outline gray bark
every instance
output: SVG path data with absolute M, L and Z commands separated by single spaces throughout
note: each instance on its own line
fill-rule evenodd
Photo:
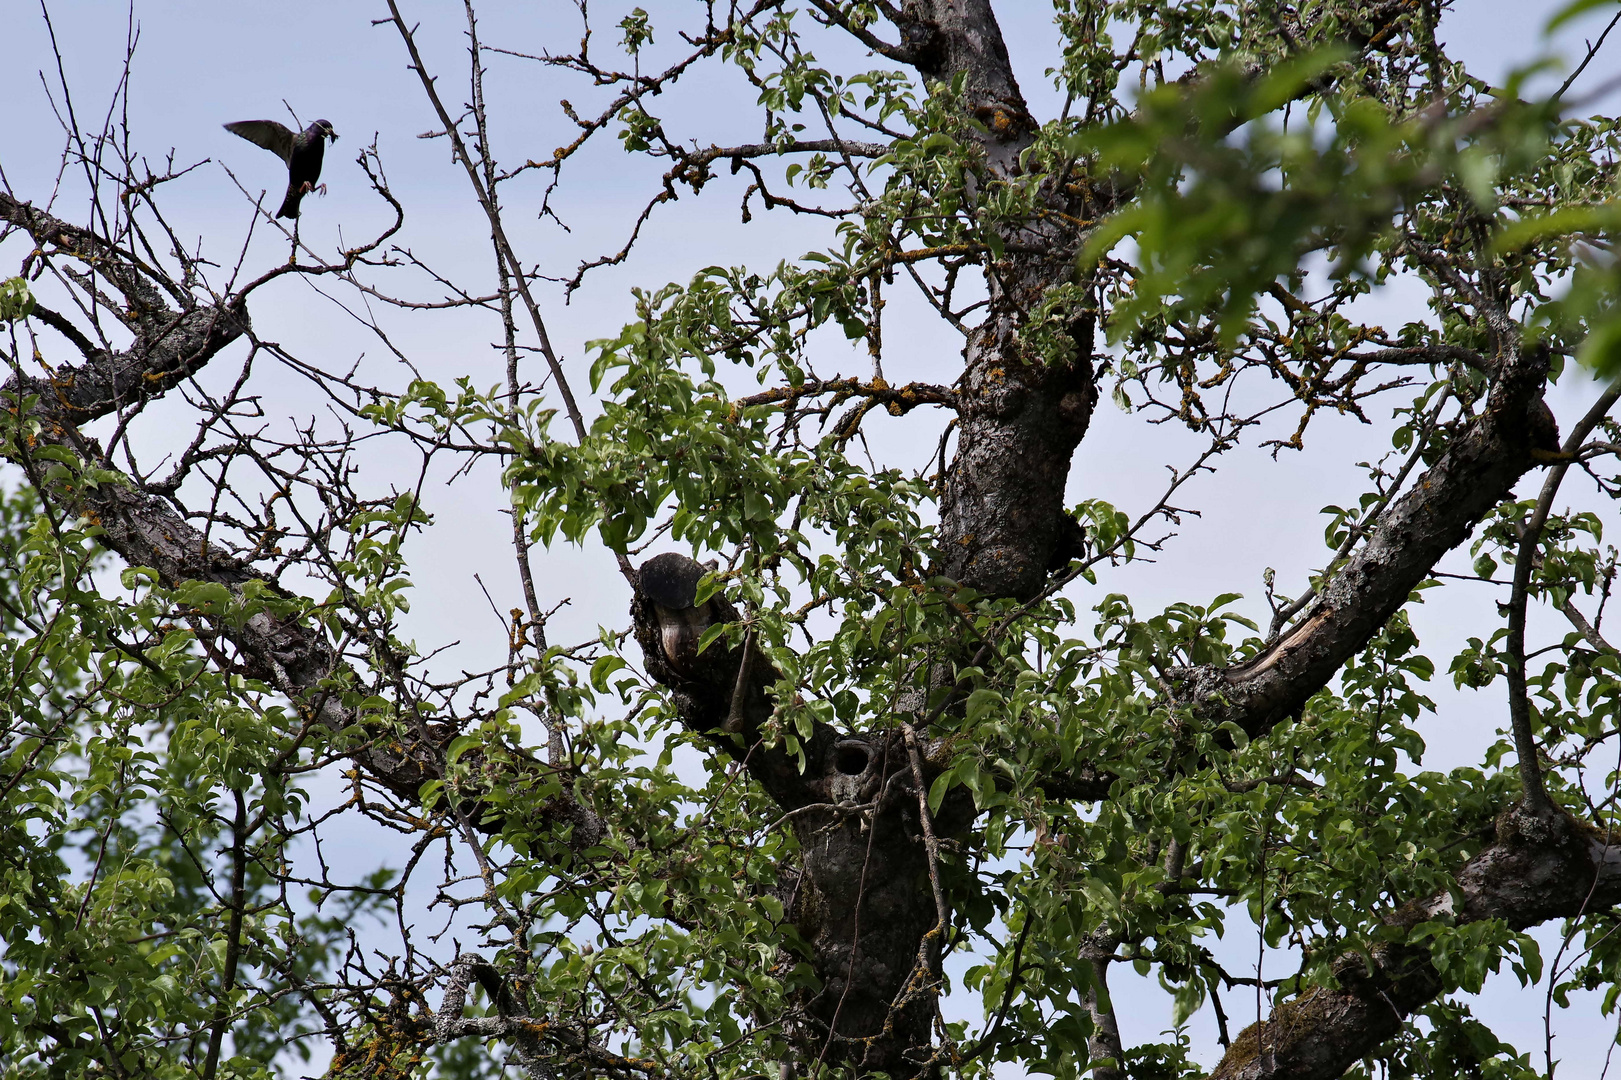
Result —
M 1342 664 L 1363 647 L 1407 600 L 1413 588 L 1428 577 L 1441 557 L 1466 539 L 1476 523 L 1508 495 L 1521 476 L 1559 450 L 1557 427 L 1541 396 L 1549 367 L 1545 349 L 1516 350 L 1498 361 L 1497 375 L 1483 411 L 1452 442 L 1439 461 L 1384 513 L 1369 539 L 1333 578 L 1304 617 L 1255 660 L 1230 668 L 1206 667 L 1180 672 L 1182 702 L 1213 723 L 1231 720 L 1253 737 L 1295 712 L 1313 693 L 1325 686 Z
M 1425 947 L 1398 943 L 1378 943 L 1364 956 L 1353 952 L 1335 963 L 1336 988 L 1316 987 L 1277 1007 L 1264 1023 L 1252 1025 L 1236 1038 L 1210 1080 L 1331 1080 L 1397 1033 L 1408 1014 L 1448 989 Z M 1450 919 L 1459 925 L 1496 918 L 1517 931 L 1558 918 L 1573 918 L 1621 903 L 1621 844 L 1553 808 L 1539 814 L 1518 806 L 1499 817 L 1495 842 L 1468 862 L 1457 875 L 1457 895 L 1448 892 L 1405 906 L 1391 922 L 1405 929 L 1433 919 Z
M 55 364 L 46 378 L 15 371 L 0 388 L 0 399 L 13 411 L 26 402 L 12 457 L 26 468 L 31 467 L 29 429 L 39 444 L 67 448 L 87 467 L 116 470 L 96 440 L 79 430 L 81 425 L 164 394 L 250 332 L 251 320 L 240 295 L 207 306 L 174 289 L 167 300 L 156 284 L 163 277 L 108 241 L 0 193 L 0 219 L 25 229 L 41 248 L 54 247 L 86 262 L 124 297 L 128 312 L 124 324 L 135 340 L 124 351 L 100 348 L 78 335 L 83 364 Z M 360 741 L 347 753 L 372 779 L 402 799 L 415 802 L 422 784 L 439 776 L 443 748 L 458 732 L 440 724 L 420 731 L 366 723 L 341 699 L 352 674 L 325 632 L 305 620 L 260 612 L 240 624 L 218 622 L 212 630 L 235 649 L 240 672 L 275 688 L 328 730 Z M 64 511 L 100 528 L 102 542 L 130 565 L 152 568 L 167 587 L 191 581 L 216 582 L 239 593 L 252 581 L 287 599 L 295 598 L 277 583 L 211 542 L 167 499 L 125 478 L 114 482 L 66 482 L 42 485 L 42 492 Z M 568 829 L 571 844 L 580 851 L 595 844 L 605 832 L 599 817 L 576 801 L 563 795 L 533 809 L 538 820 Z M 488 830 L 500 829 L 499 821 L 485 821 L 476 802 L 466 807 L 472 820 Z
M 931 1053 L 932 994 L 920 983 L 919 943 L 937 920 L 929 890 L 916 798 L 899 738 L 841 733 L 820 722 L 804 745 L 805 769 L 781 744 L 766 746 L 762 730 L 775 708 L 767 690 L 780 676 L 769 664 L 749 655 L 747 643 L 728 648 L 719 640 L 697 655 L 695 642 L 709 626 L 739 621 L 739 613 L 719 595 L 700 606 L 672 606 L 660 591 L 649 596 L 653 572 L 681 560 L 694 581 L 704 568 L 672 552 L 645 562 L 631 615 L 649 674 L 672 690 L 682 723 L 740 762 L 789 817 L 800 850 L 798 869 L 783 869 L 784 897 L 794 927 L 811 948 L 808 958 L 820 981 L 819 989 L 801 1001 L 786 1030 L 800 1059 L 910 1076 Z

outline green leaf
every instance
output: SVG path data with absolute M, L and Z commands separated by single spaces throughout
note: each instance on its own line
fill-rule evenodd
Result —
M 1621 375 L 1621 317 L 1612 316 L 1594 327 L 1580 346 L 1577 355 L 1578 362 L 1593 371 L 1598 378 L 1613 379 Z
M 481 747 L 483 740 L 477 736 L 471 735 L 462 735 L 452 739 L 446 751 L 446 764 L 454 764 L 463 753 L 470 749 Z
M 610 654 L 601 657 L 594 661 L 590 670 L 590 683 L 600 693 L 606 693 L 609 689 L 608 680 L 614 673 L 627 667 L 626 662 L 618 656 Z
M 986 687 L 971 691 L 966 703 L 965 714 L 969 724 L 977 723 L 990 713 L 1001 708 L 1004 704 L 1004 697 L 999 693 Z
M 29 316 L 34 310 L 35 302 L 25 277 L 17 276 L 0 280 L 0 323 L 11 323 Z
M 1551 36 L 1568 23 L 1593 10 L 1616 6 L 1616 0 L 1574 0 L 1556 12 L 1545 25 L 1544 36 Z

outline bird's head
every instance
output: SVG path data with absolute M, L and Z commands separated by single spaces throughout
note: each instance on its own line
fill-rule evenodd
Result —
M 318 129 L 320 134 L 336 142 L 339 137 L 328 120 L 323 119 L 315 121 L 313 125 L 314 128 Z

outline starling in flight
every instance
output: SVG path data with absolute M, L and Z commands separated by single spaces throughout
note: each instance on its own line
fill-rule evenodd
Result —
M 225 129 L 278 155 L 288 164 L 289 183 L 286 195 L 276 217 L 297 219 L 302 196 L 313 189 L 320 175 L 324 152 L 324 138 L 336 141 L 338 137 L 328 120 L 317 120 L 301 133 L 295 134 L 279 122 L 268 120 L 239 121 L 223 125 Z

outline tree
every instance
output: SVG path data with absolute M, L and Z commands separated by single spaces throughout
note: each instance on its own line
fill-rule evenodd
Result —
M 1617 561 L 1601 537 L 1620 437 L 1610 384 L 1563 431 L 1543 398 L 1555 384 L 1616 370 L 1616 122 L 1520 81 L 1493 89 L 1444 53 L 1431 0 L 1056 1 L 1062 111 L 1032 115 L 989 0 L 772 0 L 628 16 L 538 55 L 483 42 L 469 3 L 466 104 L 438 81 L 409 14 L 389 0 L 387 18 L 489 229 L 492 278 L 411 293 L 407 221 L 374 143 L 358 159 L 393 223 L 368 242 L 321 253 L 290 231 L 290 259 L 257 273 L 184 242 L 162 209 L 181 166 L 153 172 L 123 128 L 68 129 L 62 184 L 81 186 L 89 210 L 74 220 L 44 193 L 0 192 L 9 366 L 2 450 L 18 480 L 5 508 L 1 1060 L 12 1075 L 257 1076 L 330 1044 L 329 1075 L 634 1076 L 985 1075 L 997 1062 L 1056 1076 L 1212 1076 L 1529 1075 L 1537 1071 L 1458 1000 L 1506 964 L 1561 1004 L 1574 987 L 1618 986 L 1617 706 L 1621 661 L 1602 624 Z M 1164 552 L 1195 478 L 1244 445 L 1299 454 L 1327 412 L 1368 420 L 1368 491 L 1330 518 L 1323 569 L 1307 583 L 1266 582 L 1266 625 L 1226 594 L 1144 613 L 1107 584 L 1111 569 Z M 356 462 L 380 438 L 429 463 L 498 464 L 518 571 L 508 656 L 450 674 L 405 636 L 408 541 L 434 510 L 435 487 L 382 490 Z M 725 187 L 743 208 L 825 220 L 825 247 L 767 270 L 719 267 L 637 296 L 637 320 L 594 345 L 586 398 L 547 335 L 547 309 L 597 266 L 626 261 L 649 216 Z M 392 350 L 387 310 L 476 315 L 505 357 L 506 383 L 370 385 L 336 357 L 293 355 L 253 322 L 256 295 L 294 276 L 381 307 L 371 326 Z M 583 149 L 612 138 L 665 169 L 624 244 L 548 291 L 559 269 L 513 241 L 512 216 L 540 213 Z M 1456 683 L 1490 690 L 1503 735 L 1476 768 L 1418 771 L 1433 660 L 1420 650 L 1408 606 L 1442 588 L 1495 590 L 1500 617 L 1448 663 Z M 1134 416 L 1145 455 L 1177 424 L 1203 443 L 1133 515 L 1066 487 L 1103 389 Z M 533 64 L 580 81 L 572 142 L 513 166 L 495 160 L 483 76 L 488 63 Z M 564 542 L 604 544 L 636 596 L 630 614 L 581 647 L 549 641 L 545 551 Z M 1177 1022 L 1209 1008 L 1221 1047 L 1121 1043 L 1108 983 L 1120 963 L 1157 976 Z M 935 383 L 886 381 L 885 307 L 909 290 L 962 336 L 962 352 Z M 758 93 L 760 141 L 717 146 L 695 116 L 660 114 L 662 92 L 720 66 Z M 308 379 L 311 419 L 288 432 L 263 419 L 254 387 L 268 364 Z M 1360 321 L 1355 301 L 1398 280 L 1422 282 L 1430 310 L 1395 331 Z M 403 837 L 406 865 L 355 875 L 323 854 L 337 833 Z M 922 470 L 872 464 L 863 432 L 887 413 L 935 452 Z M 1231 968 L 1213 938 L 1246 926 L 1299 962 L 1287 976 Z M 181 410 L 194 428 L 170 462 L 142 463 L 137 433 Z M 1271 1003 L 1257 1024 L 1228 1027 L 1234 990 Z M 834 374 L 840 334 L 870 354 L 870 373 Z M 1546 965 L 1527 930 L 1553 921 L 1564 937 Z M 430 904 L 447 912 L 431 938 L 405 912 Z M 1438 569 L 1467 543 L 1477 581 Z

